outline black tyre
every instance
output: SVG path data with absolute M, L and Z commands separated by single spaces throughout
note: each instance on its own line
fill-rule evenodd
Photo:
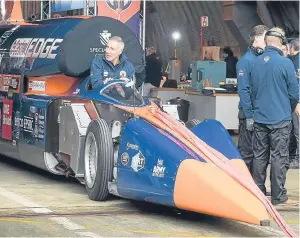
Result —
M 193 119 L 188 121 L 185 123 L 185 126 L 189 129 L 190 129 L 200 124 L 201 122 L 201 121 L 197 119 Z
M 103 201 L 108 197 L 109 193 L 108 186 L 108 182 L 112 180 L 113 172 L 113 143 L 111 134 L 108 124 L 102 119 L 98 119 L 100 120 L 95 120 L 90 123 L 87 130 L 85 142 L 84 153 L 85 179 L 85 184 L 88 195 L 91 200 L 99 201 Z

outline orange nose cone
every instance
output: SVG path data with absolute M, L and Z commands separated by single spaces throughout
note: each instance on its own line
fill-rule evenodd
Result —
M 174 194 L 174 201 L 176 206 L 181 209 L 207 214 L 211 215 L 259 225 L 269 220 L 269 216 L 262 202 L 245 188 L 224 172 L 213 164 L 205 163 L 191 159 L 189 159 L 182 162 L 179 167 L 175 183 Z M 242 167 L 238 161 L 237 166 Z M 246 169 L 243 171 L 247 172 Z

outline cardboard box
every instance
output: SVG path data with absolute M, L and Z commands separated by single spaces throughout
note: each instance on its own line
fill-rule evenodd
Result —
M 221 48 L 217 46 L 203 46 L 204 61 L 205 60 L 209 60 L 220 61 L 220 50 Z

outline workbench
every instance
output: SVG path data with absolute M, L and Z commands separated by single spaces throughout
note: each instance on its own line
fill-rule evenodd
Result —
M 239 97 L 237 93 L 215 93 L 208 96 L 202 93 L 183 89 L 165 88 L 152 88 L 150 94 L 151 97 L 159 97 L 162 101 L 163 104 L 167 104 L 167 100 L 179 97 L 190 102 L 188 120 L 197 119 L 201 121 L 207 119 L 215 119 L 221 122 L 227 130 L 238 130 L 238 109 Z
M 238 130 L 238 108 L 239 98 L 238 94 L 221 93 L 217 93 L 207 96 L 202 93 L 198 92 L 186 91 L 186 96 L 187 94 L 186 100 L 190 101 L 189 114 L 189 120 L 194 119 L 204 120 L 207 119 L 215 119 L 221 122 L 227 130 Z

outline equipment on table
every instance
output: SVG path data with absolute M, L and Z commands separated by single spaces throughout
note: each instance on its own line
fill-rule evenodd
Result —
M 219 87 L 219 82 L 225 81 L 226 79 L 226 62 L 218 61 L 194 61 L 192 65 L 192 82 L 191 84 L 192 90 L 202 92 L 204 87 Z
M 173 79 L 177 81 L 178 83 L 180 80 L 181 65 L 181 61 L 179 60 L 174 59 L 170 59 L 168 63 L 168 65 L 166 71 L 169 75 L 168 76 L 169 79 Z
M 177 105 L 177 108 L 179 119 L 180 120 L 184 122 L 187 122 L 188 120 L 188 116 L 189 108 L 190 104 L 189 101 L 182 99 L 178 97 L 173 99 L 168 100 L 169 105 Z M 166 106 L 168 106 L 167 104 Z M 164 109 L 165 111 L 165 108 Z

